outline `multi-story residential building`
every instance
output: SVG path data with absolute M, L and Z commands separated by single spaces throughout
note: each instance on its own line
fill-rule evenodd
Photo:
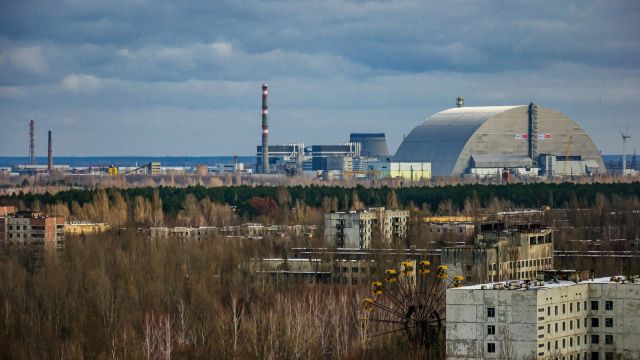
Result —
M 35 212 L 22 211 L 9 214 L 0 218 L 0 241 L 3 245 L 10 246 L 19 246 L 40 247 L 55 248 L 61 246 L 64 240 L 64 217 L 45 216 Z
M 468 283 L 476 283 L 509 279 L 535 279 L 539 271 L 553 269 L 553 231 L 539 224 L 526 224 L 508 225 L 503 222 L 489 222 L 480 225 L 480 230 L 476 237 L 474 245 L 441 248 L 441 263 L 447 265 L 452 273 L 464 275 Z
M 548 359 L 587 360 L 640 359 L 640 277 L 630 278 L 622 276 L 599 278 L 577 282 L 569 281 L 528 281 L 516 280 L 498 283 L 491 283 L 448 289 L 446 295 L 446 345 L 447 359 Z
M 368 249 L 372 247 L 372 240 L 378 235 L 384 246 L 389 246 L 392 241 L 405 239 L 407 235 L 409 216 L 409 211 L 403 210 L 387 210 L 382 207 L 377 208 L 371 208 L 365 211 L 332 212 L 324 214 L 325 242 L 328 247 L 339 248 L 359 248 Z

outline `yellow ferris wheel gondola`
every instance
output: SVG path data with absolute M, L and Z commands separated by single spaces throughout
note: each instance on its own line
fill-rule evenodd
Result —
M 409 275 L 413 273 L 414 271 L 414 263 L 410 261 L 403 261 L 401 265 L 401 273 L 404 275 Z
M 445 265 L 441 265 L 437 267 L 437 277 L 441 279 L 446 279 L 448 278 L 447 269 L 448 271 L 448 266 Z
M 371 283 L 371 291 L 373 295 L 381 295 L 383 292 L 383 286 L 382 282 L 376 281 Z
M 418 268 L 420 273 L 425 274 L 429 274 L 430 272 L 430 265 L 431 265 L 430 261 L 420 261 L 418 264 Z
M 390 269 L 386 270 L 385 271 L 385 282 L 390 283 L 396 283 L 398 279 L 398 275 L 396 270 Z

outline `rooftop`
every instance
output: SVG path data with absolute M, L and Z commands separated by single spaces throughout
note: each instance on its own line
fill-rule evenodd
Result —
M 578 282 L 561 280 L 554 281 L 530 280 L 510 280 L 506 281 L 489 283 L 464 286 L 456 288 L 452 288 L 452 290 L 518 290 L 522 291 L 531 290 L 541 290 L 569 286 L 579 284 L 596 284 L 619 283 L 633 284 L 640 285 L 640 277 L 636 276 L 627 281 L 627 276 L 617 276 L 605 277 L 590 279 Z

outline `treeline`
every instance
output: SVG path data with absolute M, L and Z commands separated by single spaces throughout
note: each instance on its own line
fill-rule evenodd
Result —
M 198 202 L 207 199 L 215 204 L 222 204 L 234 207 L 240 216 L 252 218 L 277 211 L 277 207 L 285 205 L 291 208 L 305 209 L 306 207 L 315 209 L 344 210 L 352 209 L 363 203 L 369 206 L 384 206 L 389 204 L 391 196 L 395 198 L 400 207 L 422 209 L 434 211 L 444 206 L 461 211 L 471 198 L 481 207 L 490 207 L 491 202 L 497 199 L 507 202 L 517 207 L 537 207 L 546 205 L 556 208 L 565 208 L 590 207 L 594 205 L 598 196 L 611 200 L 618 198 L 640 198 L 640 182 L 633 183 L 583 184 L 566 183 L 558 184 L 537 183 L 533 184 L 488 185 L 462 185 L 435 187 L 413 187 L 393 189 L 388 187 L 370 188 L 360 186 L 349 188 L 334 186 L 246 186 L 212 187 L 194 186 L 182 188 L 172 187 L 154 187 L 123 189 L 108 189 L 107 194 L 112 200 L 119 194 L 130 202 L 136 199 L 152 201 L 157 191 L 157 200 L 161 201 L 164 214 L 174 218 L 183 210 L 189 196 Z M 49 194 L 19 194 L 10 196 L 0 197 L 0 204 L 13 204 L 28 208 L 51 206 L 64 203 L 71 210 L 75 203 L 80 206 L 93 202 L 98 190 L 72 190 Z
M 153 241 L 139 237 L 133 229 L 123 232 L 67 239 L 63 256 L 43 256 L 39 267 L 28 269 L 19 255 L 0 254 L 0 358 L 17 359 L 287 359 L 423 358 L 398 336 L 370 338 L 371 328 L 363 327 L 361 301 L 369 293 L 367 288 L 312 285 L 276 285 L 267 277 L 255 276 L 238 265 L 247 259 L 269 256 L 277 251 L 271 241 L 257 242 L 232 238 L 218 238 L 211 241 L 189 242 L 175 240 Z

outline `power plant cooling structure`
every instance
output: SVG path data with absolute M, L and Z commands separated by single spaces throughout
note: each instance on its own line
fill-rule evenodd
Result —
M 262 173 L 266 174 L 270 174 L 269 165 L 268 137 L 268 86 L 266 83 L 262 85 Z
M 52 139 L 52 132 L 50 129 L 48 132 L 48 158 L 47 169 L 49 174 L 52 174 L 53 170 L 53 166 Z

